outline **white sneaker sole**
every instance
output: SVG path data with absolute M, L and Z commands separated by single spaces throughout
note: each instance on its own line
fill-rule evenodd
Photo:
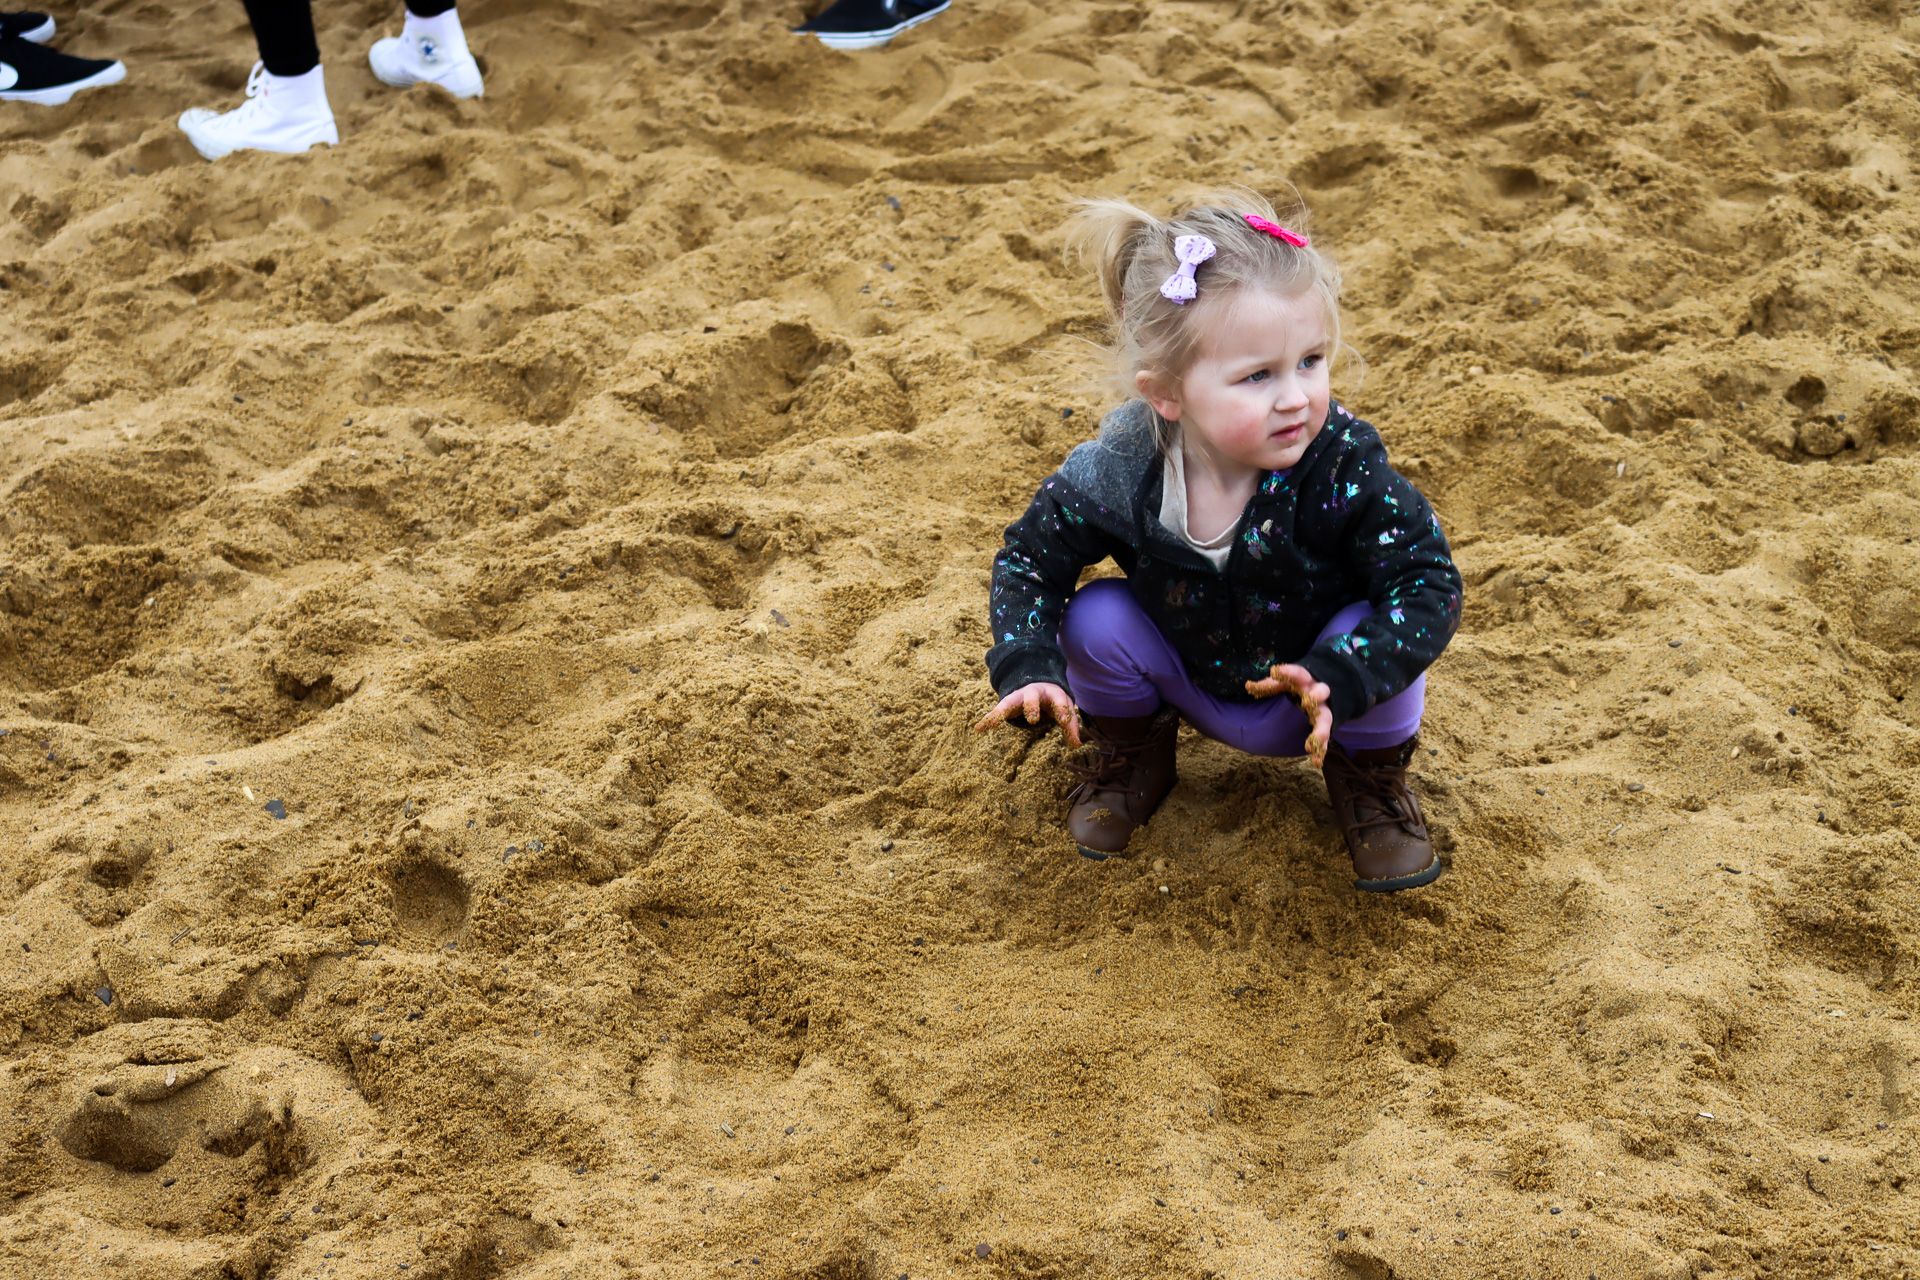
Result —
M 56 32 L 56 24 L 53 17 L 48 16 L 41 25 L 29 31 L 20 33 L 20 38 L 31 42 L 43 44 L 47 43 Z
M 83 90 L 119 83 L 126 78 L 127 72 L 124 64 L 117 61 L 89 77 L 62 85 L 36 90 L 0 90 L 0 100 L 29 102 L 41 105 L 55 106 L 64 104 Z
M 405 71 L 385 69 L 370 50 L 369 64 L 376 78 L 388 86 L 402 89 L 421 84 L 431 85 L 459 99 L 473 99 L 484 97 L 484 82 L 476 62 L 470 58 L 463 64 L 452 66 L 443 79 L 429 79 L 417 76 Z
M 817 36 L 821 43 L 836 50 L 851 51 L 881 47 L 906 31 L 937 16 L 950 6 L 951 0 L 937 7 L 890 28 L 871 32 L 855 33 L 826 33 L 802 32 L 798 34 Z
M 322 128 L 309 129 L 305 142 L 298 137 L 282 141 L 254 141 L 237 144 L 228 143 L 199 128 L 205 123 L 222 114 L 207 108 L 193 108 L 182 114 L 177 124 L 198 152 L 207 160 L 218 160 L 241 150 L 255 150 L 281 154 L 300 154 L 317 145 L 339 145 L 337 128 L 331 120 Z

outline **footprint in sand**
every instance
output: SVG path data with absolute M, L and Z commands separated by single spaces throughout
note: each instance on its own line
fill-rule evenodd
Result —
M 471 891 L 458 871 L 438 861 L 419 860 L 395 868 L 390 874 L 394 920 L 408 944 L 430 948 L 457 937 L 467 922 Z
M 128 1064 L 96 1080 L 56 1132 L 61 1143 L 73 1156 L 130 1172 L 150 1172 L 169 1162 L 181 1142 L 210 1111 L 228 1110 L 212 1097 L 183 1097 L 228 1065 L 219 1059 L 175 1064 Z M 230 1146 L 232 1125 L 219 1129 Z

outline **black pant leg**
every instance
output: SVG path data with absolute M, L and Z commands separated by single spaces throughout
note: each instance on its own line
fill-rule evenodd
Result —
M 307 73 L 319 64 L 320 58 L 312 19 L 310 0 L 243 0 L 267 72 L 277 76 L 298 76 Z
M 454 9 L 456 5 L 456 0 L 406 0 L 405 6 L 408 12 L 421 17 L 435 17 Z

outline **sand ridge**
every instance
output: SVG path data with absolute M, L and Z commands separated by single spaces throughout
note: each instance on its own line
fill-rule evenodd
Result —
M 1920 760 L 1920 316 L 1912 162 L 1920 24 L 1884 3 L 1192 4 L 967 1 L 879 55 L 839 56 L 784 34 L 795 7 L 734 3 L 463 5 L 489 96 L 466 103 L 379 87 L 361 60 L 389 5 L 319 6 L 340 148 L 201 163 L 171 123 L 183 106 L 237 99 L 251 55 L 238 4 L 84 4 L 60 19 L 68 48 L 127 60 L 128 83 L 0 124 L 0 1269 L 3 1275 L 148 1277 L 1061 1276 L 1527 1277 L 1910 1274 Z M 1338 386 L 1442 513 L 1469 585 L 1464 630 L 1433 673 L 1420 786 L 1452 868 L 1427 891 L 1357 895 L 1316 777 L 1188 739 L 1180 787 L 1129 860 L 1089 865 L 1060 836 L 1061 744 L 966 731 L 987 707 L 985 581 L 1000 529 L 1103 409 L 1081 372 L 1101 318 L 1091 280 L 1062 260 L 1061 216 L 1075 196 L 1119 193 L 1164 209 L 1190 189 L 1298 182 L 1349 279 L 1347 324 L 1367 377 Z

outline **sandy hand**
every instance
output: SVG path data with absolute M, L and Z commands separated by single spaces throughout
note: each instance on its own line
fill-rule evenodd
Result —
M 1054 684 L 1040 682 L 1025 686 L 1006 695 L 995 708 L 974 726 L 974 732 L 984 732 L 996 724 L 1009 722 L 1015 713 L 1023 713 L 1026 724 L 1032 726 L 1041 724 L 1043 710 L 1062 726 L 1068 743 L 1076 748 L 1082 745 L 1078 710 L 1064 689 Z
M 1327 685 L 1316 680 L 1305 667 L 1295 664 L 1279 664 L 1271 667 L 1269 678 L 1246 682 L 1246 691 L 1258 698 L 1286 694 L 1295 698 L 1308 722 L 1309 734 L 1306 743 L 1308 757 L 1316 767 L 1323 766 L 1329 746 L 1333 717 L 1327 705 L 1331 691 Z

